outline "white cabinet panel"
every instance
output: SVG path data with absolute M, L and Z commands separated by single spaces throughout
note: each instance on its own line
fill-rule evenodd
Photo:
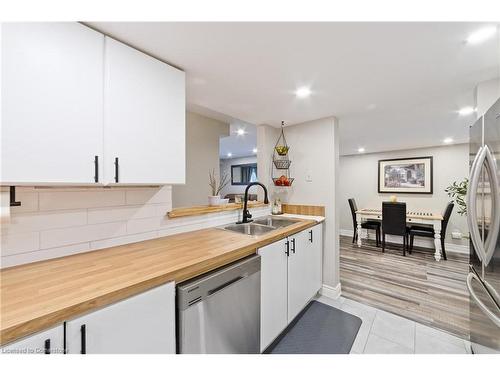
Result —
M 309 254 L 307 240 L 307 231 L 304 231 L 289 237 L 290 245 L 290 255 L 288 259 L 288 322 L 291 322 L 304 307 L 312 296 L 309 295 L 308 277 L 307 270 L 307 262 L 309 262 Z
M 257 251 L 261 258 L 261 352 L 284 330 L 287 325 L 287 268 L 286 239 L 265 246 Z
M 138 354 L 175 353 L 175 286 L 173 282 L 153 289 L 67 322 L 66 335 L 68 353 L 81 353 L 83 348 L 85 353 L 134 353 Z
M 319 224 L 307 230 L 307 261 L 305 264 L 305 271 L 307 288 L 307 294 L 312 297 L 322 288 L 322 257 L 323 251 L 322 247 L 323 243 L 322 238 L 322 224 Z
M 64 354 L 64 329 L 62 324 L 38 333 L 37 333 L 4 346 L 0 347 L 0 353 L 5 354 Z
M 185 183 L 185 73 L 111 38 L 105 37 L 105 100 L 104 130 L 105 170 L 106 180 L 110 183 L 116 183 L 115 158 L 118 158 L 118 183 L 127 184 L 152 184 Z
M 103 92 L 103 60 L 104 36 L 80 24 L 72 23 L 2 23 L 2 86 L 1 162 L 2 166 L 1 183 L 14 185 L 45 184 L 94 184 L 94 157 L 98 156 L 102 162 Z

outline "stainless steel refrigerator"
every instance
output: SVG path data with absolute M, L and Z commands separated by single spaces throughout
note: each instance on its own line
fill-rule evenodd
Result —
M 469 184 L 467 199 L 467 219 L 471 239 L 470 243 L 470 266 L 467 281 L 470 297 L 470 332 L 471 348 L 474 353 L 500 353 L 500 205 L 500 98 L 470 129 L 470 150 L 471 162 Z

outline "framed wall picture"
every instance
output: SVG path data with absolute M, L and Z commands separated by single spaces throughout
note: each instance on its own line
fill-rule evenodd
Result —
M 426 157 L 393 159 L 379 160 L 378 165 L 378 192 L 383 193 L 425 194 L 433 194 L 433 159 L 431 155 Z

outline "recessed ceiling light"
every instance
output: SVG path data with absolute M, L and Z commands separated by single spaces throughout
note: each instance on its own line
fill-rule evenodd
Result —
M 305 98 L 310 96 L 311 94 L 312 93 L 310 88 L 308 87 L 300 87 L 295 91 L 295 95 L 299 98 Z
M 257 148 L 253 148 L 252 152 L 255 153 L 257 153 L 258 149 L 257 151 Z
M 464 116 L 469 115 L 475 112 L 476 110 L 475 108 L 468 106 L 469 107 L 464 107 L 462 108 L 458 111 L 459 115 Z
M 227 153 L 227 157 L 232 157 L 232 153 Z
M 237 135 L 241 135 L 240 136 L 245 134 L 245 130 L 240 128 L 240 129 L 237 130 Z
M 453 139 L 449 137 L 446 138 L 442 141 L 444 142 L 442 143 L 449 144 L 453 142 Z
M 361 147 L 359 148 L 358 149 L 359 154 L 360 153 L 364 153 L 365 152 L 365 148 Z
M 491 27 L 486 27 L 479 30 L 471 34 L 466 40 L 467 43 L 472 44 L 477 44 L 482 42 L 494 35 L 498 29 L 494 26 L 489 26 Z

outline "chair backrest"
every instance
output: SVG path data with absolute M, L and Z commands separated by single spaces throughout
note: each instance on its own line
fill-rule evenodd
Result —
M 445 236 L 447 226 L 454 207 L 454 203 L 453 202 L 449 202 L 447 205 L 443 214 L 442 226 L 441 231 L 441 236 Z
M 402 202 L 382 202 L 382 224 L 383 232 L 386 234 L 400 235 L 404 236 L 406 233 L 406 203 Z
M 357 226 L 356 215 L 357 207 L 354 198 L 349 198 L 348 201 L 350 207 L 352 218 L 353 223 L 353 227 L 354 231 L 356 230 Z

